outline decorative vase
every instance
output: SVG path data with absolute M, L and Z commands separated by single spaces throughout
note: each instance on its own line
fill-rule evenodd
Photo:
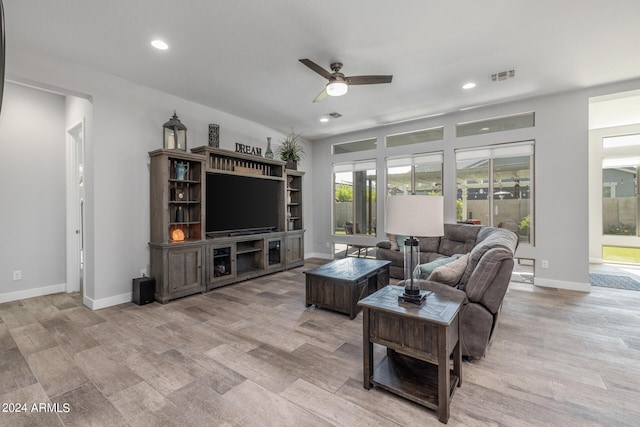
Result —
M 286 164 L 286 168 L 292 170 L 297 170 L 297 161 L 290 159 L 288 159 Z
M 176 178 L 176 179 L 181 180 L 185 180 L 186 174 L 189 168 L 189 164 L 187 163 L 180 162 L 176 162 L 175 166 Z
M 209 139 L 208 137 L 209 146 L 212 147 L 218 148 L 219 146 L 219 125 L 215 124 L 209 124 Z
M 265 158 L 273 159 L 274 158 L 274 154 L 271 148 L 271 137 L 267 137 L 267 141 L 268 143 L 267 148 L 265 154 Z

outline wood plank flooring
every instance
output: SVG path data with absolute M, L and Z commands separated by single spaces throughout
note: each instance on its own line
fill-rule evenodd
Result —
M 129 303 L 94 312 L 83 306 L 79 294 L 59 294 L 0 304 L 0 407 L 0 426 L 441 426 L 434 412 L 379 389 L 365 390 L 362 386 L 362 313 L 350 321 L 347 315 L 304 305 L 304 271 L 320 264 L 323 260 L 308 260 L 306 266 L 163 304 L 139 306 Z M 640 426 L 640 292 L 595 288 L 590 294 L 549 290 L 512 282 L 506 296 L 495 339 L 485 359 L 463 362 L 463 383 L 453 396 L 449 426 Z M 27 404 L 27 413 L 6 413 L 11 403 Z M 49 403 L 48 410 L 32 411 L 32 404 Z M 376 362 L 384 355 L 384 349 L 375 345 Z

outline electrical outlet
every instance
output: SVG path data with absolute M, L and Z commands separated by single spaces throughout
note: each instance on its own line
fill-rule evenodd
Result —
M 13 279 L 14 281 L 21 280 L 22 278 L 22 274 L 21 270 L 15 270 L 17 271 L 13 271 Z
M 547 269 L 545 268 L 549 268 L 549 261 L 547 260 L 541 260 L 541 267 Z
M 141 269 L 140 270 L 140 277 L 146 277 L 147 275 L 147 269 L 145 268 Z

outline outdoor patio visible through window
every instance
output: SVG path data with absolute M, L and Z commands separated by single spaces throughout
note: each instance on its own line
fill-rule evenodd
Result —
M 333 234 L 355 234 L 376 236 L 376 227 L 377 195 L 376 164 L 374 160 L 344 164 L 333 165 L 334 199 L 333 213 L 334 223 Z
M 521 244 L 533 243 L 533 223 L 532 219 L 533 183 L 532 175 L 533 153 L 533 142 L 526 143 L 506 144 L 468 150 L 456 150 L 457 172 L 457 216 L 459 221 L 506 228 L 519 234 Z

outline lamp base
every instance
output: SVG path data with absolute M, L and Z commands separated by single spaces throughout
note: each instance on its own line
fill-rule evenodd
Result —
M 419 292 L 415 293 L 416 290 L 410 290 L 405 289 L 405 293 L 398 295 L 398 302 L 406 302 L 411 303 L 417 305 L 421 305 L 425 302 L 427 297 L 431 292 L 422 290 L 417 290 Z

